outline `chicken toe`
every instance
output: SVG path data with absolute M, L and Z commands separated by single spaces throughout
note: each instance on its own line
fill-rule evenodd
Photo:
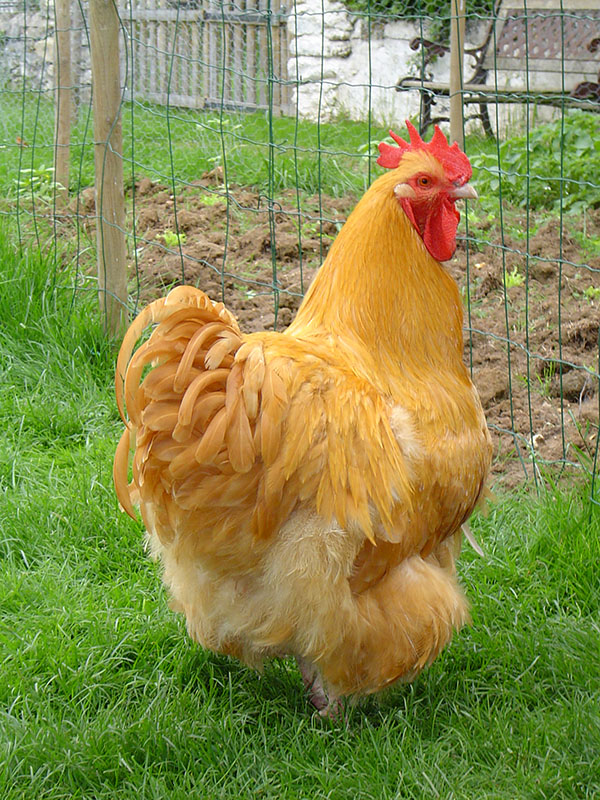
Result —
M 344 704 L 342 699 L 334 694 L 325 690 L 322 679 L 315 665 L 303 658 L 298 657 L 296 658 L 301 675 L 303 684 L 309 700 L 322 718 L 331 720 L 333 723 L 345 719 Z

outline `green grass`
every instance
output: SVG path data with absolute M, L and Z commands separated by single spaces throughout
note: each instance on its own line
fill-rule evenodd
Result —
M 97 318 L 95 293 L 72 292 L 70 275 L 56 270 L 51 260 L 29 252 L 19 255 L 4 231 L 0 237 L 0 377 L 2 381 L 0 462 L 0 794 L 5 800 L 53 798 L 302 798 L 507 798 L 593 798 L 600 794 L 600 745 L 599 514 L 587 504 L 585 491 L 500 498 L 488 519 L 476 518 L 473 527 L 489 554 L 480 560 L 467 548 L 461 562 L 462 577 L 473 606 L 473 622 L 417 681 L 350 710 L 347 727 L 327 724 L 310 714 L 293 664 L 274 661 L 261 676 L 232 661 L 204 652 L 187 638 L 182 620 L 169 611 L 156 566 L 143 555 L 141 526 L 118 511 L 111 480 L 111 459 L 120 428 L 112 397 L 113 347 L 105 339 Z
M 297 187 L 304 192 L 316 194 L 323 185 L 332 196 L 363 193 L 369 182 L 366 155 L 375 153 L 375 142 L 387 137 L 388 129 L 372 126 L 370 140 L 368 126 L 361 122 L 340 121 L 334 125 L 320 125 L 287 117 L 270 118 L 266 111 L 240 115 L 169 108 L 137 103 L 124 105 L 122 113 L 124 169 L 125 182 L 130 186 L 134 176 L 147 177 L 170 186 L 174 180 L 179 185 L 197 181 L 204 172 L 220 166 L 226 170 L 228 183 L 274 191 Z M 31 173 L 20 170 L 38 171 L 53 164 L 54 154 L 53 140 L 54 108 L 51 101 L 33 93 L 12 93 L 0 91 L 0 145 L 5 152 L 0 162 L 0 189 L 3 195 L 14 197 L 18 180 L 25 182 Z M 71 134 L 70 187 L 72 191 L 93 185 L 93 131 L 88 107 L 81 106 Z M 17 137 L 27 143 L 27 148 L 17 145 Z M 22 200 L 30 199 L 26 190 Z
M 271 117 L 265 112 L 242 114 L 209 112 L 129 102 L 122 109 L 124 176 L 129 187 L 135 178 L 146 177 L 169 186 L 182 186 L 196 181 L 207 171 L 222 166 L 229 185 L 255 186 L 270 194 L 296 188 L 303 193 L 317 194 L 326 186 L 329 196 L 361 195 L 379 169 L 375 166 L 376 144 L 387 137 L 389 128 L 341 119 L 328 126 L 284 116 Z M 503 201 L 521 209 L 526 202 L 532 210 L 558 211 L 562 208 L 577 213 L 600 204 L 600 193 L 592 177 L 600 164 L 600 144 L 597 140 L 595 115 L 576 110 L 565 113 L 564 120 L 534 125 L 527 136 L 520 129 L 500 144 L 474 133 L 467 136 L 465 149 L 473 164 L 481 200 L 487 210 L 496 213 L 500 188 Z M 54 107 L 51 99 L 35 93 L 4 91 L 0 91 L 0 147 L 6 157 L 0 159 L 0 194 L 14 199 L 17 185 L 21 181 L 23 205 L 31 200 L 31 177 L 48 183 L 47 171 L 54 162 Z M 81 106 L 71 134 L 70 191 L 93 185 L 93 132 L 89 106 Z M 406 135 L 403 121 L 394 123 L 397 134 Z M 27 143 L 26 147 L 18 146 L 17 139 Z

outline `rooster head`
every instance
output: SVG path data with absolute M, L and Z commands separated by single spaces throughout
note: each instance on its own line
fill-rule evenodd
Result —
M 433 138 L 426 144 L 412 124 L 406 120 L 410 141 L 406 142 L 390 130 L 390 134 L 398 146 L 393 146 L 383 142 L 379 145 L 380 155 L 377 161 L 379 165 L 397 172 L 398 182 L 394 187 L 395 196 L 411 223 L 419 234 L 430 254 L 438 261 L 445 261 L 451 258 L 456 248 L 456 233 L 460 215 L 454 206 L 457 199 L 477 198 L 477 193 L 468 183 L 472 173 L 470 162 L 456 142 L 450 146 L 442 131 L 436 125 Z

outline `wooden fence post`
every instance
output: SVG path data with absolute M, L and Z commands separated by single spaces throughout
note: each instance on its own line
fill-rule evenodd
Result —
M 121 97 L 119 46 L 119 18 L 114 0 L 90 0 L 90 33 L 95 151 L 94 155 L 97 228 L 97 259 L 100 303 L 105 315 L 107 333 L 117 336 L 122 332 L 127 321 L 127 278 L 122 150 L 122 131 L 120 111 Z
M 72 117 L 72 81 L 71 58 L 71 23 L 70 0 L 55 0 L 55 56 L 54 73 L 55 95 L 55 140 L 54 179 L 62 188 L 57 191 L 57 201 L 62 204 L 68 202 L 69 180 L 70 145 L 70 136 Z
M 85 21 L 82 8 L 77 0 L 72 4 L 71 13 L 71 77 L 73 90 L 72 93 L 72 100 L 73 122 L 76 122 L 78 115 L 78 111 L 82 103 L 82 94 L 83 90 L 82 83 L 83 74 L 82 63 L 82 43 L 85 25 Z
M 462 90 L 463 86 L 464 54 L 465 26 L 465 0 L 451 0 L 450 77 L 449 83 L 450 95 L 450 136 L 452 141 L 456 141 L 463 150 L 464 148 L 464 121 L 463 114 L 464 110 Z

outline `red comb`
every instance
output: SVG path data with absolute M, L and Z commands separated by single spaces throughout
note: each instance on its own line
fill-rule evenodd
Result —
M 429 143 L 425 143 L 411 122 L 406 119 L 410 142 L 405 141 L 390 130 L 390 134 L 399 147 L 383 142 L 379 144 L 380 155 L 376 162 L 382 167 L 392 169 L 398 167 L 404 154 L 409 151 L 423 150 L 434 156 L 442 165 L 450 181 L 460 181 L 464 183 L 471 177 L 472 169 L 468 158 L 455 142 L 450 146 L 447 139 L 438 126 L 435 126 L 434 135 Z

